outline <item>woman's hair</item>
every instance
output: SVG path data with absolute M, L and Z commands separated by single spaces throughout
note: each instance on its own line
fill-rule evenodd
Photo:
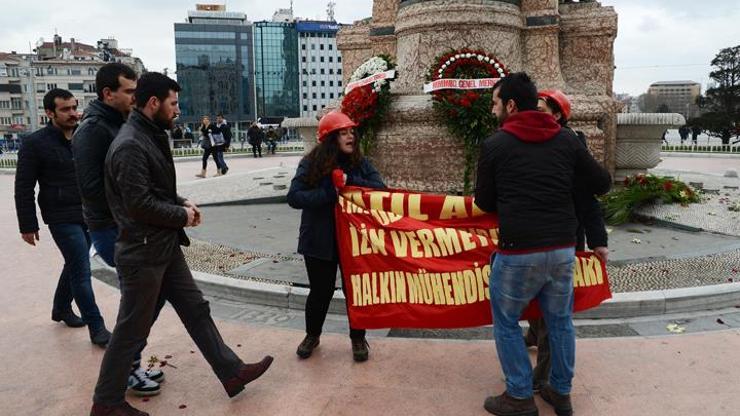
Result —
M 555 100 L 545 97 L 538 98 L 543 101 L 553 114 L 560 113 L 560 118 L 556 121 L 563 127 L 567 127 L 568 121 L 564 116 L 561 108 Z
M 349 155 L 345 155 L 340 151 L 338 143 L 339 130 L 330 133 L 325 140 L 313 148 L 306 158 L 310 163 L 306 181 L 310 186 L 314 186 L 318 185 L 322 178 L 330 174 L 333 170 L 339 166 L 339 159 L 348 160 L 350 168 L 354 168 L 360 165 L 362 158 L 362 154 L 359 148 L 359 144 L 356 138 L 353 148 L 353 152 Z

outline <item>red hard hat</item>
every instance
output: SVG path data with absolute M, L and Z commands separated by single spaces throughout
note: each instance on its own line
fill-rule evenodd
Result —
M 562 91 L 558 90 L 544 90 L 539 92 L 538 97 L 551 100 L 555 102 L 559 106 L 562 115 L 565 120 L 569 120 L 571 113 L 571 104 L 570 100 Z
M 358 125 L 346 115 L 338 111 L 332 111 L 322 117 L 319 122 L 318 127 L 318 141 L 321 142 L 331 133 L 335 131 L 347 128 L 352 128 Z

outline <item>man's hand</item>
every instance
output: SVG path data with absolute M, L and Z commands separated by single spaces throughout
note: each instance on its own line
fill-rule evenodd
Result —
M 186 227 L 193 227 L 197 225 L 198 223 L 198 215 L 196 211 L 192 208 L 190 207 L 183 207 L 185 210 L 187 214 L 187 220 Z
M 202 214 L 200 210 L 197 206 L 197 205 L 192 202 L 189 200 L 185 200 L 183 204 L 184 207 L 193 209 L 195 212 L 195 224 L 191 226 L 197 226 L 201 224 L 202 220 Z
M 21 236 L 24 241 L 30 245 L 34 246 L 36 245 L 35 241 L 39 241 L 39 234 L 37 230 L 36 232 L 28 233 L 21 233 Z
M 601 260 L 601 262 L 605 264 L 607 262 L 609 251 L 607 247 L 601 246 L 602 247 L 597 247 L 593 249 L 594 254 Z

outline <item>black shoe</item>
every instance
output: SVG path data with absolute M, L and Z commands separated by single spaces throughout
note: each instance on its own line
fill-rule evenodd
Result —
M 368 360 L 369 356 L 369 345 L 365 337 L 354 339 L 350 340 L 352 344 L 353 358 L 355 362 L 363 362 Z
M 62 321 L 69 327 L 77 328 L 85 326 L 85 322 L 71 310 L 67 312 L 59 312 L 53 311 L 51 317 L 53 321 L 58 322 Z
M 111 333 L 104 327 L 99 328 L 101 329 L 94 330 L 90 329 L 90 338 L 92 343 L 103 348 L 106 348 L 109 341 L 111 337 Z
M 531 397 L 527 399 L 517 399 L 505 393 L 495 397 L 487 397 L 484 403 L 484 407 L 486 411 L 497 416 L 538 416 L 538 410 L 533 398 Z
M 305 359 L 311 356 L 314 349 L 319 346 L 320 342 L 320 337 L 316 336 L 306 335 L 302 342 L 299 345 L 296 351 L 296 353 L 300 358 Z
M 540 395 L 544 401 L 553 406 L 555 413 L 559 416 L 573 416 L 573 410 L 570 398 L 570 394 L 563 395 L 555 392 L 549 384 L 546 384 L 540 392 Z

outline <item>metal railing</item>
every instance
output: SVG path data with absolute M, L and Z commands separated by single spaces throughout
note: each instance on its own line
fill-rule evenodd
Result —
M 17 165 L 17 161 L 15 157 L 0 157 L 0 169 L 15 169 Z
M 201 156 L 204 150 L 199 147 L 195 147 L 187 148 L 183 147 L 181 148 L 177 148 L 172 150 L 173 157 L 188 157 Z M 302 142 L 291 142 L 287 143 L 281 143 L 276 146 L 276 153 L 299 152 L 303 152 L 304 146 Z M 251 146 L 245 145 L 242 149 L 241 145 L 233 146 L 233 144 L 225 154 L 229 155 L 248 154 L 252 154 Z M 262 146 L 262 152 L 266 154 L 267 147 L 264 143 Z
M 740 154 L 740 145 L 721 145 L 699 144 L 663 144 L 661 148 L 661 152 L 672 152 L 695 153 L 719 153 Z

